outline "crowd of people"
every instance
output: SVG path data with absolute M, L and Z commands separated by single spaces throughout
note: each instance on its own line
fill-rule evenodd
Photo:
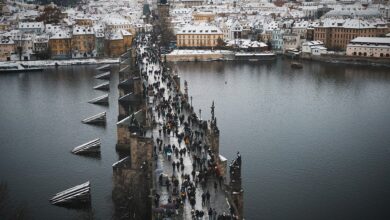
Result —
M 145 95 L 149 101 L 148 111 L 150 115 L 154 132 L 154 141 L 153 155 L 157 163 L 161 155 L 163 164 L 169 163 L 169 169 L 166 165 L 158 177 L 158 191 L 154 197 L 154 211 L 157 217 L 171 217 L 180 216 L 183 212 L 185 206 L 189 204 L 191 208 L 190 215 L 192 219 L 236 219 L 232 206 L 227 214 L 221 210 L 218 212 L 211 202 L 211 197 L 217 195 L 218 190 L 223 190 L 224 178 L 217 165 L 217 156 L 210 147 L 207 137 L 207 124 L 196 115 L 188 101 L 188 94 L 182 94 L 176 81 L 172 79 L 164 63 L 160 61 L 159 52 L 150 39 L 150 35 L 139 35 L 136 41 L 137 49 L 137 61 L 144 83 Z M 169 195 L 164 200 L 158 192 Z M 201 206 L 195 206 L 201 202 Z

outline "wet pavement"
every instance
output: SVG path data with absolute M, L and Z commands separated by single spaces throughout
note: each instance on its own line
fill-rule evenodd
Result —
M 154 120 L 153 133 L 155 158 L 156 162 L 155 173 L 155 187 L 156 190 L 154 210 L 161 215 L 155 215 L 155 219 L 163 219 L 167 217 L 173 219 L 217 219 L 217 215 L 229 214 L 229 205 L 226 198 L 223 185 L 214 174 L 201 183 L 198 174 L 207 169 L 208 163 L 206 163 L 210 158 L 205 148 L 200 147 L 195 149 L 190 147 L 191 143 L 198 142 L 207 145 L 208 141 L 205 134 L 200 135 L 202 128 L 195 123 L 189 123 L 190 134 L 198 133 L 193 135 L 192 142 L 187 142 L 179 135 L 186 133 L 185 128 L 185 122 L 188 120 L 177 120 L 180 116 L 186 119 L 191 115 L 194 115 L 190 108 L 183 107 L 180 101 L 174 101 L 175 96 L 179 100 L 183 99 L 183 94 L 177 92 L 169 78 L 164 79 L 162 64 L 149 52 L 145 53 L 145 45 L 139 47 L 138 53 L 146 55 L 142 57 L 143 62 L 139 66 L 143 74 L 147 75 L 147 86 L 154 85 L 152 96 L 148 96 L 150 100 L 148 108 L 151 113 Z M 168 134 L 169 121 L 167 114 L 177 116 L 175 122 L 175 128 Z M 190 203 L 189 197 L 191 189 L 195 189 L 194 202 Z M 158 107 L 168 103 L 169 107 L 162 109 Z M 193 160 L 205 160 L 200 165 Z M 209 216 L 210 207 L 213 215 Z M 202 194 L 205 202 L 202 205 Z M 172 162 L 180 166 L 173 166 Z M 207 191 L 209 195 L 209 200 L 207 200 Z M 177 179 L 176 184 L 176 188 L 174 179 Z M 188 187 L 188 184 L 195 187 Z M 156 95 L 160 90 L 160 95 Z M 195 213 L 199 213 L 196 218 Z M 169 188 L 166 179 L 168 179 Z

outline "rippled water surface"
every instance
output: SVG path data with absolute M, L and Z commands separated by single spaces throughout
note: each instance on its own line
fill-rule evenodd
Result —
M 302 70 L 292 70 L 288 61 L 280 59 L 275 63 L 236 62 L 178 63 L 176 68 L 182 78 L 182 83 L 187 80 L 196 111 L 201 108 L 201 118 L 209 118 L 211 102 L 215 99 L 216 113 L 221 132 L 221 153 L 231 160 L 238 149 L 243 157 L 243 178 L 245 193 L 245 216 L 249 219 L 390 219 L 390 126 L 390 68 L 368 67 L 305 62 Z M 93 79 L 96 66 L 73 66 L 47 70 L 41 73 L 15 74 L 0 74 L 0 179 L 7 182 L 12 204 L 27 203 L 32 219 L 79 219 L 83 212 L 52 206 L 47 200 L 57 192 L 88 180 L 92 182 L 92 205 L 97 219 L 109 219 L 112 214 L 111 192 L 112 188 L 112 165 L 118 158 L 115 148 L 116 139 L 117 89 L 118 77 L 114 74 L 111 79 L 110 108 L 92 105 L 86 101 L 105 93 L 91 88 L 104 81 Z M 70 151 L 73 147 L 98 137 L 102 139 L 102 159 L 94 159 L 72 155 Z M 108 111 L 108 124 L 106 128 L 84 125 L 80 120 L 102 111 Z

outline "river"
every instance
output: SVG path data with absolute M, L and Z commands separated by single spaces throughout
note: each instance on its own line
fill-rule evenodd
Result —
M 245 193 L 245 215 L 247 219 L 389 219 L 390 189 L 390 68 L 304 62 L 301 70 L 291 69 L 287 60 L 279 59 L 274 63 L 236 62 L 214 62 L 178 63 L 175 68 L 184 80 L 189 81 L 189 92 L 196 110 L 201 109 L 202 118 L 210 118 L 210 107 L 213 100 L 221 134 L 220 151 L 226 158 L 233 159 L 238 149 L 243 157 L 243 181 Z M 110 219 L 112 212 L 111 192 L 112 188 L 112 165 L 119 157 L 115 150 L 116 137 L 117 101 L 117 74 L 111 76 L 110 107 L 88 104 L 87 101 L 105 93 L 92 88 L 103 81 L 93 78 L 96 66 L 72 66 L 49 69 L 41 73 L 0 74 L 0 180 L 8 183 L 11 205 L 27 204 L 31 219 L 81 219 L 83 212 L 49 205 L 48 199 L 57 192 L 90 179 L 92 186 L 92 205 L 96 219 Z M 95 159 L 73 155 L 69 152 L 73 147 L 98 137 L 102 138 L 101 159 Z M 105 128 L 82 124 L 80 120 L 102 111 L 107 111 L 108 124 Z

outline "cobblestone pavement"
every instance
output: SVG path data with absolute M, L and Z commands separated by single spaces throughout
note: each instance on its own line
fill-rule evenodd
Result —
M 179 184 L 179 193 L 183 180 L 183 174 L 189 174 L 192 182 L 196 182 L 191 174 L 193 170 L 193 155 L 197 155 L 200 157 L 207 157 L 207 153 L 203 151 L 192 151 L 188 150 L 182 157 L 183 158 L 184 170 L 178 169 L 173 170 L 172 162 L 179 162 L 180 156 L 176 157 L 174 152 L 170 157 L 164 151 L 164 146 L 169 144 L 176 147 L 180 150 L 185 148 L 188 149 L 183 140 L 180 145 L 177 138 L 173 132 L 165 135 L 161 131 L 164 123 L 166 123 L 166 117 L 162 113 L 159 118 L 158 111 L 154 110 L 157 105 L 161 102 L 161 98 L 149 102 L 153 109 L 153 116 L 157 124 L 153 129 L 153 136 L 155 148 L 155 157 L 156 161 L 155 174 L 155 187 L 156 191 L 160 196 L 159 203 L 159 207 L 163 207 L 169 203 L 169 199 L 174 200 L 181 194 L 173 195 L 173 190 L 172 177 L 178 178 Z M 229 213 L 229 206 L 223 188 L 223 184 L 219 185 L 218 180 L 214 177 L 209 177 L 205 188 L 197 183 L 196 192 L 196 203 L 192 207 L 188 199 L 181 203 L 181 208 L 175 210 L 175 214 L 170 216 L 171 219 L 194 219 L 191 213 L 196 210 L 204 212 L 204 216 L 197 219 L 216 219 L 216 214 Z M 164 96 L 167 101 L 169 96 L 174 97 L 177 95 L 174 89 L 170 89 L 168 85 L 169 80 L 162 81 L 160 72 L 162 67 L 159 62 L 154 63 L 150 62 L 151 57 L 144 57 L 143 62 L 140 66 L 141 70 L 147 73 L 148 77 L 148 84 L 152 85 L 157 82 L 160 82 L 160 88 L 165 88 Z M 162 174 L 170 179 L 171 185 L 169 189 L 164 183 L 161 187 L 159 180 L 160 174 Z M 210 202 L 202 205 L 202 194 L 206 194 L 208 190 L 210 194 Z M 178 122 L 178 133 L 184 132 L 184 125 Z M 159 150 L 157 139 L 161 139 L 163 148 Z M 184 114 L 186 119 L 191 112 L 186 110 L 179 114 Z M 209 208 L 214 209 L 213 216 L 208 216 L 208 212 Z M 198 137 L 204 144 L 208 142 L 204 137 Z M 193 132 L 200 129 L 194 126 L 190 126 Z M 141 55 L 145 50 L 141 45 L 140 50 Z M 174 113 L 179 115 L 175 108 L 172 108 Z M 155 88 L 154 92 L 158 92 Z

